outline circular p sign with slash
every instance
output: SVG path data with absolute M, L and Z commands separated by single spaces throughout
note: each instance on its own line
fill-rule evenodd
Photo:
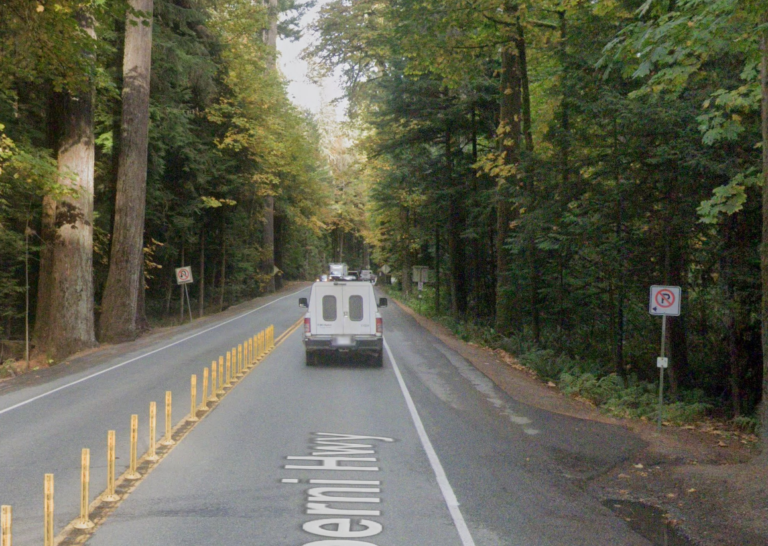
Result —
M 649 313 L 652 315 L 667 316 L 679 316 L 681 307 L 681 288 L 678 286 L 666 286 L 652 285 L 650 291 Z
M 177 282 L 178 285 L 185 284 L 193 283 L 193 279 L 191 267 L 183 267 L 179 268 L 176 268 L 175 271 Z

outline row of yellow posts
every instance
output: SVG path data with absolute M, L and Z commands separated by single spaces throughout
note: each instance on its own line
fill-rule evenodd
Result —
M 188 422 L 200 421 L 198 415 L 211 409 L 208 405 L 216 402 L 241 378 L 261 361 L 274 347 L 274 327 L 270 326 L 232 349 L 212 363 L 210 370 L 210 388 L 209 392 L 209 369 L 204 367 L 203 374 L 201 403 L 197 405 L 197 375 L 191 375 L 191 400 L 190 413 L 184 420 Z M 93 504 L 89 504 L 90 472 L 90 449 L 84 448 L 81 453 L 81 500 L 80 515 L 71 525 L 76 529 L 89 529 L 95 526 L 90 517 L 91 507 L 102 502 L 115 502 L 121 498 L 115 491 L 115 430 L 109 430 L 107 440 L 107 488 Z M 54 546 L 54 474 L 44 474 L 44 546 Z M 142 477 L 138 470 L 137 448 L 138 438 L 138 415 L 134 414 L 131 418 L 130 441 L 130 460 L 129 467 L 120 480 L 136 480 Z M 0 546 L 12 546 L 12 506 L 3 504 L 0 508 Z M 160 459 L 156 452 L 156 401 L 149 404 L 149 448 L 142 460 L 154 462 Z M 174 445 L 172 425 L 172 391 L 166 391 L 165 408 L 165 434 L 159 443 L 164 446 Z

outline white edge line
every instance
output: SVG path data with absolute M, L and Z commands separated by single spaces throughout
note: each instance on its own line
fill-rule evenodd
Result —
M 193 338 L 218 328 L 222 326 L 237 320 L 271 305 L 281 300 L 293 296 L 307 288 L 305 288 L 276 299 L 259 307 L 213 326 L 172 343 L 133 358 L 70 383 L 61 386 L 4 409 L 0 410 L 0 415 L 19 408 L 50 395 L 114 370 L 131 363 L 179 344 Z
M 459 503 L 445 473 L 436 452 L 433 447 L 410 394 L 404 381 L 396 361 L 386 340 L 384 340 L 384 346 L 388 355 L 421 442 L 435 474 L 440 489 L 462 542 L 463 546 L 476 546 L 459 507 Z

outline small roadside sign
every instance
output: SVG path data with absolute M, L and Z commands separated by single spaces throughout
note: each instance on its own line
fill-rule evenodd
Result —
M 659 316 L 679 316 L 681 308 L 681 288 L 678 286 L 668 286 L 652 285 L 650 291 L 649 314 Z
M 427 266 L 413 266 L 412 271 L 412 281 L 420 284 L 424 283 L 429 282 L 429 274 Z
M 380 270 L 386 275 L 388 275 L 389 274 L 391 270 L 390 266 L 389 266 L 385 264 L 385 265 L 382 266 Z
M 187 267 L 176 268 L 175 271 L 177 283 L 178 285 L 193 283 L 193 278 L 192 271 L 191 267 L 187 266 Z

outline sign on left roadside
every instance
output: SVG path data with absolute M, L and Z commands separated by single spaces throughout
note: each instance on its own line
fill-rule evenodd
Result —
M 193 278 L 192 271 L 191 267 L 187 266 L 187 267 L 176 268 L 175 271 L 177 282 L 178 285 L 193 283 Z

